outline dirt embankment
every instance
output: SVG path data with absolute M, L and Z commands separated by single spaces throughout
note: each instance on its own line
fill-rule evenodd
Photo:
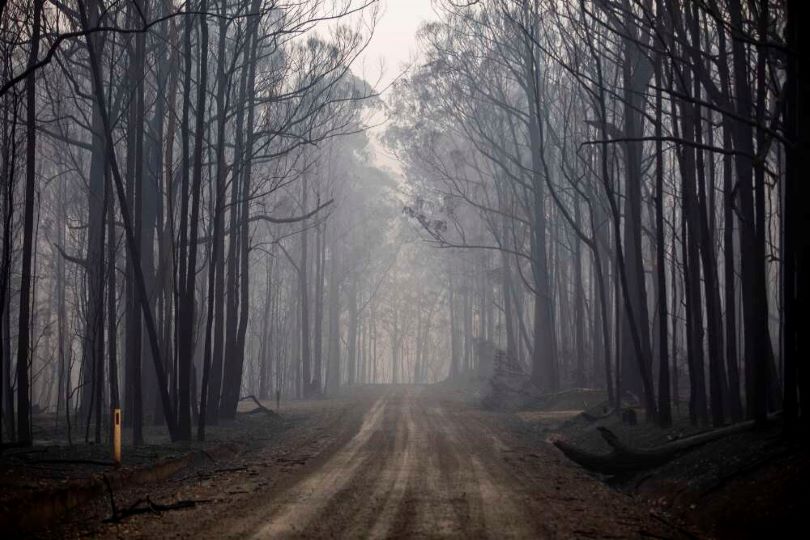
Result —
M 758 431 L 746 430 L 693 448 L 662 465 L 632 473 L 610 476 L 593 475 L 619 491 L 635 496 L 666 521 L 700 536 L 734 538 L 790 537 L 792 532 L 804 528 L 804 515 L 810 508 L 810 493 L 806 488 L 810 479 L 810 448 L 806 438 L 785 436 L 783 427 L 777 422 L 770 428 Z M 561 439 L 581 450 L 596 454 L 606 454 L 612 450 L 598 430 L 606 427 L 626 445 L 634 449 L 654 448 L 704 432 L 710 428 L 691 426 L 685 404 L 675 411 L 673 428 L 660 429 L 644 421 L 643 412 L 637 410 L 638 424 L 626 424 L 619 413 L 596 419 L 604 409 L 599 399 L 586 399 L 589 395 L 573 393 L 558 401 L 568 403 L 515 413 L 522 420 L 514 426 L 530 444 L 538 445 L 545 441 Z M 585 405 L 580 410 L 589 409 L 590 417 L 569 406 L 580 399 Z
M 236 420 L 209 428 L 206 443 L 170 443 L 160 427 L 148 428 L 146 438 L 152 444 L 136 447 L 124 446 L 122 467 L 112 466 L 108 445 L 78 444 L 54 444 L 60 433 L 47 431 L 50 442 L 27 449 L 7 450 L 0 458 L 0 527 L 5 537 L 26 536 L 44 537 L 97 536 L 136 534 L 139 520 L 148 520 L 149 516 L 164 518 L 171 513 L 186 517 L 194 512 L 192 506 L 205 513 L 205 508 L 236 497 L 233 486 L 235 481 L 243 486 L 235 491 L 248 492 L 253 484 L 242 479 L 255 476 L 255 466 L 278 470 L 297 469 L 307 460 L 306 449 L 315 454 L 334 437 L 328 426 L 338 427 L 347 421 L 354 403 L 345 399 L 283 404 L 279 415 L 261 413 L 243 414 L 256 406 L 246 404 Z M 178 504 L 182 511 L 159 511 Z M 125 517 L 142 510 L 149 511 L 143 516 Z M 212 489 L 195 489 L 208 486 Z

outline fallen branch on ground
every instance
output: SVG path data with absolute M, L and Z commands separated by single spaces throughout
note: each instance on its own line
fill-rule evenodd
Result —
M 684 453 L 700 446 L 731 435 L 752 429 L 754 425 L 754 421 L 748 421 L 729 426 L 705 432 L 648 449 L 634 449 L 622 443 L 616 435 L 606 428 L 602 427 L 597 428 L 602 437 L 613 450 L 607 454 L 598 454 L 585 451 L 562 440 L 553 441 L 554 445 L 568 458 L 585 468 L 595 472 L 612 475 L 637 472 L 662 465 Z
M 65 464 L 88 465 L 105 466 L 114 467 L 118 465 L 113 461 L 107 461 L 87 459 L 72 459 L 50 458 L 45 459 L 25 459 L 28 465 L 47 464 Z
M 162 504 L 154 502 L 148 496 L 144 499 L 139 499 L 129 507 L 105 519 L 104 523 L 118 523 L 131 516 L 150 513 L 157 514 L 167 511 L 192 508 L 199 504 L 213 502 L 209 499 L 182 500 L 169 504 Z M 112 510 L 116 511 L 114 505 Z
M 258 406 L 254 409 L 245 413 L 247 414 L 255 414 L 261 412 L 274 416 L 277 416 L 277 413 L 266 407 L 253 395 L 240 397 L 239 401 L 244 401 L 250 399 Z
M 215 471 L 213 472 L 220 473 L 233 472 L 249 470 L 247 466 L 237 466 L 235 467 L 230 467 L 215 469 Z

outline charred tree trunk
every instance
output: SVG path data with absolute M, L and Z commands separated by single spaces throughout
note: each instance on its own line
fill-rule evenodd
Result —
M 737 121 L 734 129 L 735 167 L 738 178 L 737 185 L 739 221 L 740 268 L 742 288 L 747 399 L 749 417 L 754 417 L 761 423 L 765 422 L 767 415 L 768 366 L 770 350 L 770 339 L 767 323 L 767 299 L 763 294 L 765 286 L 764 260 L 758 260 L 764 250 L 760 244 L 765 241 L 763 231 L 757 230 L 754 196 L 754 164 L 753 127 L 745 121 Z M 732 31 L 732 48 L 734 91 L 737 117 L 742 119 L 753 118 L 753 103 L 749 79 L 749 61 L 742 30 L 743 18 L 740 0 L 729 0 L 728 4 Z
M 32 271 L 34 208 L 36 183 L 36 72 L 32 71 L 27 77 L 25 88 L 26 114 L 26 174 L 23 225 L 23 247 L 21 261 L 20 303 L 18 325 L 17 360 L 17 441 L 24 445 L 32 445 L 32 436 L 30 418 L 31 411 L 30 394 L 30 364 L 32 357 L 30 342 L 32 297 L 31 293 Z M 39 49 L 43 0 L 34 0 L 33 25 L 28 62 L 29 68 L 37 62 Z
M 216 82 L 217 80 L 216 103 L 217 111 L 216 120 L 215 175 L 213 192 L 214 206 L 212 244 L 211 251 L 212 255 L 208 278 L 213 282 L 213 289 L 209 290 L 208 301 L 213 304 L 213 312 L 209 307 L 209 315 L 213 317 L 212 330 L 213 347 L 211 351 L 211 365 L 207 387 L 206 420 L 209 424 L 216 424 L 218 420 L 222 385 L 225 345 L 224 325 L 225 321 L 225 214 L 226 180 L 228 168 L 225 150 L 225 130 L 227 118 L 227 109 L 226 96 L 230 83 L 230 77 L 225 70 L 227 59 L 226 35 L 229 22 L 226 8 L 227 2 L 221 1 L 219 14 Z M 230 207 L 230 212 L 236 212 L 238 207 Z
M 194 351 L 194 325 L 196 308 L 195 304 L 197 237 L 197 222 L 199 215 L 200 182 L 195 163 L 194 186 L 190 189 L 191 160 L 190 145 L 191 134 L 190 125 L 190 112 L 192 80 L 192 54 L 191 35 L 193 31 L 193 17 L 184 17 L 183 44 L 183 88 L 181 126 L 180 203 L 178 253 L 177 292 L 175 298 L 178 406 L 178 423 L 179 435 L 182 440 L 190 440 L 192 429 L 192 406 L 191 387 L 193 383 L 192 374 Z M 198 85 L 198 92 L 204 93 L 206 75 L 202 73 Z M 198 130 L 203 128 L 204 112 L 198 110 Z M 195 153 L 196 151 L 196 131 L 195 133 Z M 207 41 L 207 28 L 205 35 Z
M 656 273 L 658 296 L 658 353 L 659 365 L 658 404 L 659 422 L 661 426 L 668 427 L 672 422 L 669 371 L 668 344 L 668 318 L 667 291 L 665 264 L 665 252 L 666 248 L 664 222 L 664 171 L 662 133 L 662 96 L 663 76 L 661 66 L 661 58 L 655 66 L 655 79 L 657 88 L 655 98 L 656 107 L 655 130 L 656 141 L 655 148 L 655 200 L 656 252 Z M 661 6 L 660 0 L 657 5 Z
M 810 108 L 806 98 L 810 81 L 806 56 L 800 52 L 807 45 L 802 22 L 809 16 L 807 3 L 799 0 L 788 0 L 785 34 L 788 51 L 786 80 L 785 129 L 788 140 L 785 148 L 784 229 L 783 296 L 784 324 L 784 408 L 787 424 L 792 428 L 800 414 L 805 425 L 810 419 L 810 365 L 808 361 L 808 340 L 802 333 L 802 311 L 810 302 L 810 240 L 806 233 L 810 227 L 810 213 L 804 203 L 808 196 L 808 184 L 803 174 L 810 165 L 810 137 L 807 130 L 810 125 Z

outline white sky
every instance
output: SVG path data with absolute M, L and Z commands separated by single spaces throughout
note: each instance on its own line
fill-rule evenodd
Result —
M 422 22 L 435 19 L 436 15 L 432 7 L 431 0 L 380 0 L 380 11 L 374 33 L 367 47 L 358 57 L 352 65 L 354 74 L 364 79 L 378 91 L 383 92 L 382 99 L 386 100 L 390 85 L 416 57 L 417 49 L 416 34 Z M 402 171 L 399 163 L 387 150 L 379 139 L 385 128 L 385 114 L 377 112 L 366 119 L 367 124 L 374 125 L 369 131 L 373 163 L 401 177 Z
M 379 87 L 384 88 L 393 80 L 412 59 L 416 49 L 416 32 L 423 21 L 435 18 L 430 0 L 381 0 L 381 14 L 374 34 L 368 46 L 358 59 L 353 71 L 372 84 L 379 82 Z M 381 61 L 383 65 L 381 73 Z
M 409 65 L 417 60 L 417 31 L 423 22 L 437 19 L 431 0 L 379 0 L 379 11 L 374 32 L 366 48 L 357 57 L 351 67 L 353 73 L 367 82 L 386 100 L 390 93 L 391 83 L 397 79 Z M 400 165 L 394 156 L 389 153 L 379 139 L 386 127 L 386 117 L 382 111 L 378 111 L 365 118 L 366 125 L 372 126 L 369 132 L 373 163 L 400 177 L 402 173 Z M 337 24 L 348 24 L 363 32 L 367 32 L 369 28 L 364 28 L 372 14 L 370 7 L 346 20 L 340 20 Z M 349 4 L 344 0 L 335 0 L 337 6 L 349 5 L 356 7 L 363 4 L 365 0 L 354 0 Z M 335 23 L 328 23 L 326 28 L 333 27 Z

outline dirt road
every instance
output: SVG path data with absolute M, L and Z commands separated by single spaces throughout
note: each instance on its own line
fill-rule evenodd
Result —
M 675 536 L 636 508 L 633 501 L 610 490 L 562 461 L 550 447 L 526 455 L 526 448 L 513 448 L 506 431 L 501 432 L 492 420 L 453 406 L 432 390 L 421 387 L 403 387 L 386 390 L 368 409 L 356 434 L 325 461 L 259 510 L 263 523 L 250 534 L 254 538 L 314 537 L 508 537 L 512 538 Z M 249 531 L 237 525 L 236 529 L 220 531 L 238 537 Z
M 447 398 L 438 389 L 414 386 L 371 389 L 350 408 L 312 429 L 333 432 L 330 440 L 302 438 L 297 452 L 306 458 L 298 468 L 260 467 L 261 461 L 279 463 L 279 457 L 253 456 L 250 473 L 224 474 L 202 486 L 181 486 L 176 498 L 206 490 L 208 494 L 229 490 L 242 496 L 224 498 L 190 511 L 174 512 L 103 532 L 111 535 L 148 536 L 171 534 L 217 538 L 359 538 L 409 537 L 620 538 L 646 537 L 673 538 L 681 536 L 636 501 L 610 489 L 566 461 L 552 446 L 530 447 L 510 429 L 505 415 L 484 413 Z M 289 448 L 285 463 L 296 462 Z M 319 449 L 310 447 L 315 440 L 321 440 Z

